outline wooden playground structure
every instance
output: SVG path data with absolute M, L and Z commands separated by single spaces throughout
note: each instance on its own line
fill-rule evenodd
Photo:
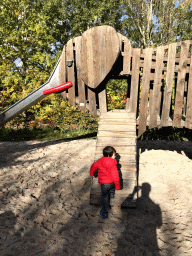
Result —
M 147 127 L 151 128 L 171 126 L 175 127 L 192 129 L 192 56 L 191 52 L 192 44 L 192 40 L 183 41 L 146 49 L 137 48 L 133 48 L 129 40 L 124 36 L 117 32 L 113 27 L 105 25 L 92 28 L 86 31 L 80 36 L 69 40 L 63 49 L 63 52 L 47 82 L 42 85 L 14 104 L 0 114 L 0 127 L 13 118 L 45 97 L 47 93 L 51 91 L 58 92 L 62 91 L 63 86 L 68 86 L 67 90 L 62 92 L 61 95 L 64 99 L 68 99 L 72 105 L 78 105 L 80 110 L 84 111 L 88 110 L 94 116 L 100 116 L 95 155 L 95 161 L 102 156 L 102 150 L 106 145 L 113 146 L 117 152 L 118 167 L 122 190 L 115 191 L 115 198 L 111 199 L 110 205 L 114 205 L 130 207 L 135 206 L 135 201 L 137 194 L 134 189 L 137 184 L 137 177 L 138 173 L 137 162 L 137 148 L 136 146 L 137 138 L 146 131 Z M 124 79 L 127 83 L 126 105 L 125 109 L 116 109 L 109 111 L 107 108 L 107 98 L 106 85 L 110 79 Z M 93 178 L 90 195 L 90 204 L 101 204 L 101 188 L 96 179 Z
M 97 26 L 86 31 L 80 36 L 69 40 L 63 49 L 59 69 L 59 84 L 71 81 L 74 86 L 61 94 L 64 99 L 68 99 L 72 105 L 79 105 L 79 108 L 84 111 L 88 109 L 93 116 L 100 116 L 95 156 L 95 160 L 102 156 L 102 150 L 106 145 L 110 145 L 116 148 L 119 157 L 118 167 L 123 190 L 116 191 L 115 199 L 111 200 L 111 205 L 128 206 L 126 207 L 134 206 L 136 195 L 132 194 L 134 188 L 137 184 L 136 145 L 136 127 L 138 130 L 138 136 L 145 132 L 147 125 L 149 128 L 171 126 L 179 128 L 185 127 L 191 129 L 192 127 L 192 63 L 191 52 L 192 40 L 187 40 L 183 42 L 179 42 L 147 49 L 136 48 L 132 48 L 130 41 L 124 36 L 116 32 L 115 29 L 109 26 Z M 111 79 L 125 79 L 127 82 L 127 94 L 126 109 L 107 111 L 106 88 L 106 84 Z M 90 204 L 101 204 L 101 191 L 97 179 L 93 179 L 90 196 Z

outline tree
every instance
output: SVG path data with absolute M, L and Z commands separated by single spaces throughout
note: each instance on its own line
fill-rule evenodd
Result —
M 155 38 L 154 40 L 156 44 L 161 45 L 167 44 L 178 41 L 182 41 L 186 40 L 191 39 L 191 28 L 190 24 L 192 24 L 191 18 L 192 16 L 192 11 L 190 10 L 192 2 L 191 0 L 189 0 L 179 1 L 179 3 L 178 4 L 176 0 L 170 0 L 162 1 L 158 0 L 160 1 L 155 1 L 155 6 L 154 13 L 157 19 L 159 25 L 157 29 Z M 176 6 L 176 2 L 178 5 L 179 6 Z
M 190 9 L 192 1 L 190 0 L 185 0 L 179 3 L 178 7 L 176 7 L 176 0 L 164 0 L 166 1 L 158 0 L 122 0 L 123 7 L 123 11 L 125 16 L 122 22 L 122 26 L 124 33 L 132 43 L 134 47 L 138 47 L 145 48 L 149 47 L 153 45 L 159 45 L 168 44 L 176 41 L 179 35 L 181 40 L 191 39 L 191 26 L 188 25 L 191 24 L 191 11 Z

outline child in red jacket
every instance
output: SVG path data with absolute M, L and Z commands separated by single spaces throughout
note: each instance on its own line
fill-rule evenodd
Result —
M 103 149 L 103 157 L 99 159 L 95 162 L 92 165 L 90 169 L 90 176 L 93 177 L 97 169 L 98 169 L 98 183 L 101 184 L 102 198 L 102 208 L 100 212 L 100 216 L 105 219 L 106 218 L 108 218 L 109 202 L 110 198 L 114 197 L 114 191 L 116 190 L 120 190 L 120 182 L 119 173 L 117 167 L 117 161 L 111 157 L 114 157 L 116 152 L 114 148 L 110 146 L 108 146 Z

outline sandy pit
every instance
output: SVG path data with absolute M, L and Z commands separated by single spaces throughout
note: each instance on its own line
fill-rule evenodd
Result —
M 123 255 L 153 256 L 157 255 L 170 256 L 192 255 L 192 188 L 191 184 L 192 178 L 192 142 L 150 141 L 137 141 L 139 160 L 139 183 L 141 187 L 137 203 L 137 209 L 121 209 L 114 207 L 110 210 L 108 219 L 102 221 L 99 216 L 100 206 L 89 205 L 89 197 L 91 180 L 89 176 L 89 168 L 93 161 L 96 143 L 96 139 L 83 139 L 83 140 L 40 142 L 0 142 L 0 175 L 1 179 L 0 186 L 0 256 L 30 256 L 34 255 L 51 256 L 70 256 L 83 255 L 88 256 Z

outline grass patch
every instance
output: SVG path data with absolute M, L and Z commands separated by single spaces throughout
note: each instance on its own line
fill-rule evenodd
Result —
M 74 129 L 66 130 L 61 128 L 55 127 L 57 128 L 48 128 L 50 127 L 42 128 L 25 128 L 21 129 L 5 128 L 4 127 L 0 129 L 0 141 L 29 141 L 33 140 L 44 141 L 58 140 L 63 139 L 75 139 L 92 138 L 96 138 L 97 134 L 97 128 L 89 129 L 79 128 L 81 129 Z

